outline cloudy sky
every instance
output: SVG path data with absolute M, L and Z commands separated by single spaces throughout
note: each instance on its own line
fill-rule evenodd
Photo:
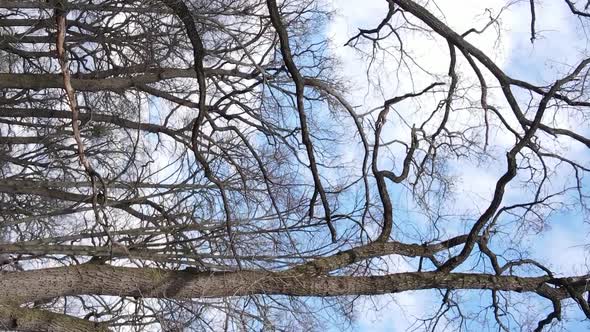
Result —
M 496 61 L 497 65 L 513 77 L 541 85 L 549 84 L 569 69 L 568 65 L 576 63 L 588 48 L 585 32 L 579 20 L 571 15 L 567 6 L 559 1 L 537 1 L 536 9 L 537 21 L 536 25 L 537 37 L 533 44 L 530 40 L 530 16 L 529 1 L 515 1 L 509 9 L 501 10 L 509 1 L 501 0 L 458 1 L 454 0 L 437 0 L 429 2 L 428 7 L 454 30 L 461 33 L 472 27 L 481 28 L 488 22 L 490 15 L 494 16 L 501 12 L 499 27 L 492 27 L 483 34 L 470 36 L 469 40 Z M 384 99 L 408 92 L 420 90 L 432 82 L 432 77 L 418 72 L 411 77 L 391 59 L 381 58 L 374 63 L 371 78 L 379 83 L 371 84 L 367 82 L 367 58 L 358 50 L 343 46 L 349 38 L 358 32 L 357 28 L 375 28 L 388 11 L 385 0 L 333 0 L 331 4 L 337 13 L 326 31 L 335 54 L 342 62 L 343 74 L 351 83 L 352 89 L 348 97 L 360 114 L 382 104 Z M 581 226 L 582 215 L 572 212 L 553 216 L 550 225 L 542 230 L 542 235 L 534 237 L 529 247 L 533 257 L 548 264 L 558 273 L 587 273 L 587 252 L 583 246 L 587 241 L 588 228 Z M 410 327 L 414 315 L 424 315 L 424 308 L 440 305 L 439 300 L 434 301 L 429 292 L 399 294 L 393 297 L 382 297 L 363 304 L 357 328 L 362 331 L 403 331 Z M 456 191 L 464 194 L 457 202 L 457 209 L 467 209 L 466 204 L 475 213 L 487 207 L 497 178 L 505 169 L 504 160 L 498 159 L 497 170 L 469 165 L 461 165 Z M 425 35 L 416 34 L 404 42 L 404 47 L 424 68 L 443 77 L 448 70 L 448 49 L 444 41 L 433 39 Z M 587 160 L 588 154 L 585 147 L 564 142 L 555 142 L 560 152 Z M 509 147 L 512 142 L 509 136 L 497 131 L 493 136 L 496 147 Z M 405 262 L 393 257 L 389 269 L 399 271 L 412 268 Z M 586 128 L 580 128 L 566 117 L 556 119 L 560 125 L 585 132 Z M 522 194 L 517 185 L 510 185 L 507 201 Z M 410 137 L 402 125 L 392 131 Z M 575 322 L 565 327 L 571 331 L 583 328 Z M 403 194 L 394 192 L 398 204 L 404 205 L 400 198 Z M 571 317 L 581 318 L 575 311 L 570 311 Z M 410 215 L 397 217 L 411 219 Z M 500 105 L 503 100 L 494 100 Z

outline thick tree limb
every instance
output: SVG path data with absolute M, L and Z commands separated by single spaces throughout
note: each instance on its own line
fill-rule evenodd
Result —
M 87 332 L 105 332 L 110 330 L 107 327 L 99 323 L 94 322 L 48 311 L 24 308 L 7 305 L 0 305 L 0 327 L 2 330 L 23 331 L 63 332 L 64 331 Z
M 430 257 L 439 252 L 463 244 L 467 239 L 467 235 L 463 235 L 433 244 L 426 245 L 402 243 L 397 241 L 391 242 L 376 241 L 364 246 L 358 247 L 343 251 L 329 257 L 319 258 L 304 264 L 298 266 L 292 269 L 293 271 L 320 274 L 327 273 L 367 259 L 395 254 L 410 257 Z
M 202 253 L 190 253 L 179 249 L 178 253 L 168 249 L 166 254 L 164 250 L 155 249 L 135 248 L 131 246 L 115 245 L 107 247 L 80 245 L 50 244 L 42 240 L 38 242 L 26 242 L 10 244 L 0 244 L 0 254 L 31 255 L 55 255 L 124 258 L 158 261 L 186 261 L 200 258 L 227 259 L 232 257 L 214 254 Z M 335 255 L 316 259 L 291 269 L 295 272 L 307 272 L 317 274 L 324 274 L 337 269 L 345 267 L 351 264 L 372 258 L 395 254 L 410 257 L 430 257 L 439 252 L 463 244 L 468 237 L 464 235 L 430 245 L 412 244 L 397 242 L 389 242 L 385 243 L 377 242 L 343 251 Z M 240 259 L 253 260 L 269 260 L 276 259 L 276 256 L 252 255 L 250 256 L 240 256 Z
M 548 277 L 523 277 L 460 273 L 416 272 L 367 277 L 341 276 L 316 276 L 304 273 L 253 271 L 246 270 L 237 272 L 206 272 L 176 271 L 147 268 L 135 268 L 117 267 L 105 265 L 83 264 L 84 265 L 19 272 L 10 272 L 3 274 L 0 280 L 0 301 L 15 303 L 22 303 L 50 299 L 57 297 L 89 294 L 119 296 L 180 299 L 241 296 L 257 294 L 275 295 L 310 296 L 374 295 L 416 290 L 441 288 L 466 289 L 483 289 L 538 293 L 560 299 L 569 298 L 569 294 L 565 289 L 549 286 L 556 284 L 556 279 Z
M 181 136 L 184 129 L 178 131 L 172 128 L 160 125 L 143 122 L 139 122 L 127 119 L 117 115 L 88 112 L 89 113 L 79 113 L 78 119 L 83 122 L 91 120 L 97 122 L 109 123 L 123 128 L 146 131 L 152 133 L 164 133 L 176 139 Z M 13 117 L 20 118 L 24 118 L 28 117 L 33 118 L 64 119 L 71 119 L 71 112 L 52 109 L 28 108 L 4 108 L 0 107 L 0 118 L 9 118 Z
M 102 77 L 100 72 L 88 74 L 76 75 L 72 75 L 71 80 L 71 84 L 74 90 L 95 92 L 100 91 L 119 91 L 171 79 L 182 78 L 197 78 L 194 69 L 163 68 L 165 69 L 148 69 L 142 72 L 132 73 L 135 76 L 111 77 Z M 63 80 L 61 75 L 53 74 L 34 74 L 24 73 L 20 74 L 6 73 L 0 73 L 0 88 L 21 89 L 36 89 L 63 88 Z M 250 78 L 255 78 L 255 75 L 234 70 L 228 70 L 208 68 L 204 68 L 204 72 L 211 75 L 230 76 L 249 79 Z M 126 71 L 116 75 L 127 75 Z
M 63 6 L 68 10 L 85 10 L 108 11 L 119 13 L 170 13 L 166 8 L 155 8 L 151 5 L 147 7 L 131 7 L 111 6 L 107 6 L 99 4 L 74 3 Z M 0 0 L 0 8 L 13 9 L 22 9 L 26 8 L 33 9 L 52 9 L 53 5 L 50 1 L 24 0 Z

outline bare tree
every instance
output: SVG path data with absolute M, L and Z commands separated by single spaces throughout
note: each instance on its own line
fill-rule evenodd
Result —
M 489 12 L 489 20 L 464 32 L 453 30 L 431 1 L 383 0 L 383 15 L 370 27 L 360 27 L 343 47 L 353 48 L 366 60 L 368 84 L 383 94 L 376 106 L 354 96 L 351 86 L 324 30 L 333 15 L 328 2 L 259 0 L 102 0 L 0 1 L 0 228 L 0 328 L 7 330 L 32 331 L 183 330 L 294 331 L 323 329 L 327 316 L 338 312 L 341 323 L 354 319 L 357 303 L 367 297 L 413 291 L 427 292 L 441 305 L 415 319 L 415 330 L 466 330 L 481 326 L 505 331 L 558 329 L 570 307 L 590 318 L 589 274 L 559 275 L 527 250 L 526 242 L 539 236 L 558 212 L 577 211 L 571 227 L 584 231 L 587 202 L 586 175 L 590 170 L 586 156 L 564 153 L 563 144 L 590 146 L 585 130 L 590 103 L 586 85 L 590 59 L 584 50 L 576 63 L 565 64 L 558 78 L 546 85 L 525 81 L 503 69 L 470 38 L 499 27 L 502 15 L 523 3 L 508 1 L 499 13 Z M 501 169 L 483 209 L 451 210 L 454 201 L 467 199 L 457 190 L 451 165 L 500 165 Z M 409 50 L 417 34 L 440 42 L 444 74 L 429 71 Z M 563 4 L 582 28 L 588 28 L 589 6 L 565 0 Z M 530 1 L 530 41 L 540 36 L 535 8 L 545 1 Z M 379 79 L 379 61 L 397 63 L 397 76 Z M 397 194 L 409 197 L 411 213 L 395 206 Z M 391 257 L 401 258 L 412 268 L 403 271 L 390 264 Z M 566 116 L 582 126 L 567 126 L 555 119 Z

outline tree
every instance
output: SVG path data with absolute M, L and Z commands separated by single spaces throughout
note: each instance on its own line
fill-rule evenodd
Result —
M 527 243 L 538 238 L 559 213 L 571 212 L 571 227 L 584 232 L 587 208 L 586 174 L 590 171 L 587 157 L 588 67 L 587 49 L 579 52 L 577 62 L 560 65 L 558 78 L 544 84 L 522 80 L 508 71 L 477 45 L 476 37 L 500 31 L 502 15 L 520 6 L 528 6 L 531 43 L 543 35 L 535 11 L 544 1 L 508 1 L 499 12 L 488 11 L 488 20 L 464 32 L 454 30 L 432 2 L 405 0 L 383 0 L 383 15 L 370 27 L 361 27 L 345 45 L 332 45 L 325 26 L 335 16 L 324 1 L 229 0 L 207 1 L 187 0 L 1 1 L 0 146 L 0 224 L 2 228 L 0 294 L 0 319 L 3 329 L 24 331 L 189 330 L 319 330 L 330 313 L 353 321 L 357 304 L 368 296 L 422 291 L 437 301 L 437 307 L 416 319 L 415 330 L 469 330 L 479 326 L 508 331 L 558 329 L 573 310 L 590 319 L 589 274 L 559 275 L 527 249 Z M 458 209 L 457 202 L 467 204 L 456 177 L 466 165 L 501 167 L 481 208 Z M 366 79 L 381 98 L 376 106 L 357 96 L 333 49 L 351 47 L 366 60 Z M 443 46 L 435 69 L 411 51 L 417 37 L 430 39 Z M 565 0 L 563 4 L 581 29 L 588 27 L 589 6 Z M 397 76 L 379 77 L 380 64 L 394 63 Z M 586 146 L 579 155 L 563 151 L 566 145 Z M 391 265 L 392 257 L 404 259 L 408 270 Z M 408 197 L 403 209 L 397 205 L 400 196 Z

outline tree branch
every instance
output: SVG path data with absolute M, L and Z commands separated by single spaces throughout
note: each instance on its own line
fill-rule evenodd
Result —
M 293 80 L 296 87 L 296 91 L 297 109 L 299 116 L 303 144 L 305 145 L 310 165 L 309 166 L 313 176 L 315 186 L 315 190 L 319 193 L 324 209 L 326 223 L 329 229 L 333 243 L 337 242 L 337 235 L 336 230 L 331 221 L 331 211 L 327 196 L 322 184 L 317 166 L 307 123 L 307 117 L 305 113 L 304 100 L 304 90 L 305 84 L 303 76 L 300 73 L 293 59 L 289 44 L 289 36 L 283 24 L 279 10 L 275 0 L 267 0 L 267 5 L 272 23 L 279 36 L 280 42 L 280 47 L 284 62 Z M 314 201 L 310 202 L 313 206 Z
M 228 297 L 259 294 L 272 295 L 313 296 L 375 295 L 417 290 L 442 288 L 465 289 L 485 289 L 505 291 L 530 292 L 545 295 L 549 294 L 558 299 L 564 299 L 570 296 L 567 290 L 557 287 L 550 287 L 561 281 L 547 276 L 534 277 L 499 276 L 486 274 L 462 273 L 415 272 L 366 277 L 358 276 L 320 276 L 297 272 L 273 272 L 246 270 L 235 272 L 205 272 L 177 271 L 147 268 L 137 268 L 117 267 L 106 265 L 84 264 L 83 265 L 45 269 L 21 272 L 6 272 L 0 280 L 0 301 L 15 303 L 23 303 L 51 299 L 56 297 L 91 294 L 99 295 L 178 299 Z M 584 285 L 579 283 L 573 286 L 577 292 L 583 289 Z
M 37 332 L 41 331 L 48 332 L 61 332 L 66 331 L 89 332 L 106 332 L 110 330 L 102 324 L 62 314 L 54 313 L 49 311 L 23 308 L 0 304 L 0 328 L 20 331 L 26 331 Z

